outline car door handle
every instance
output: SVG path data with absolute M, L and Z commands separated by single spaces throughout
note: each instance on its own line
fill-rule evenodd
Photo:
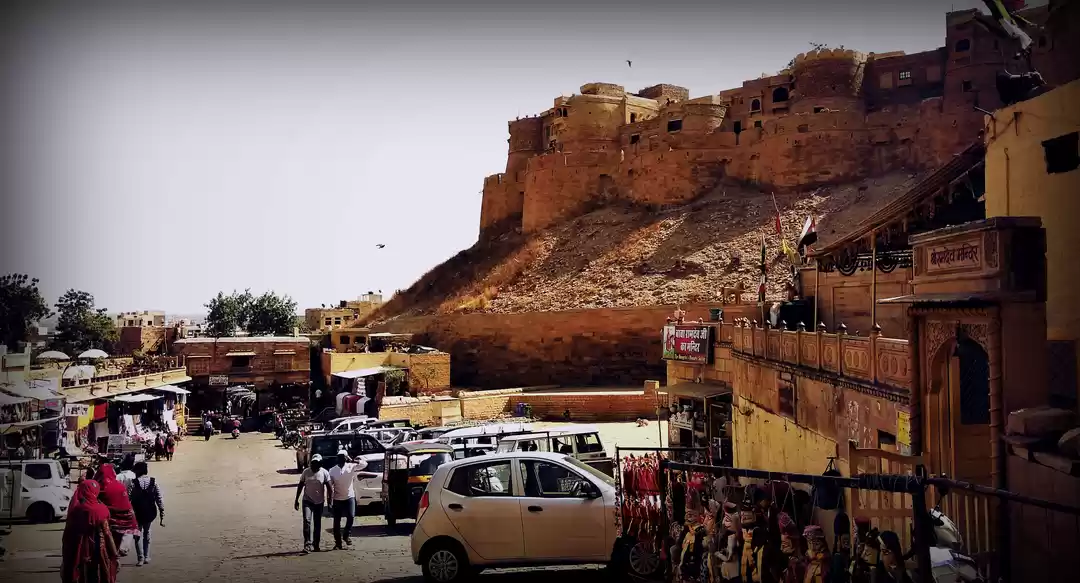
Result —
M 527 508 L 529 512 L 542 512 L 543 508 L 539 506 L 528 506 L 528 508 Z
M 463 506 L 459 504 L 453 503 L 452 503 L 448 505 L 449 510 L 459 511 L 463 510 Z

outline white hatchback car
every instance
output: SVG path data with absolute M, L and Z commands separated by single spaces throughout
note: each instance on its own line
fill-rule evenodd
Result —
M 611 478 L 568 455 L 542 452 L 510 452 L 458 460 L 438 467 L 421 500 L 415 529 L 411 537 L 411 551 L 414 562 L 420 565 L 427 582 L 452 583 L 463 579 L 482 568 L 607 563 L 613 561 L 617 538 L 615 485 Z

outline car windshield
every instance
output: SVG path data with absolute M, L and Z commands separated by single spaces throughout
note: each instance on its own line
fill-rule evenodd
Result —
M 409 472 L 410 476 L 428 476 L 433 475 L 438 467 L 453 460 L 452 454 L 448 453 L 433 453 L 412 457 L 410 461 L 412 465 Z
M 564 461 L 585 472 L 595 477 L 607 485 L 614 487 L 615 485 L 614 479 L 610 476 L 577 459 L 572 456 L 565 456 Z
M 336 456 L 338 451 L 343 447 L 348 445 L 351 438 L 350 436 L 345 436 L 338 438 L 325 438 L 313 440 L 311 453 L 321 455 L 324 459 Z

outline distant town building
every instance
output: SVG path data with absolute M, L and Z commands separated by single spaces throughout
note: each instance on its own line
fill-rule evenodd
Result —
M 165 311 L 152 311 L 124 312 L 116 316 L 115 324 L 117 328 L 130 327 L 159 326 L 166 326 L 166 320 Z
M 309 308 L 305 310 L 305 322 L 309 330 L 313 332 L 324 332 L 345 327 L 366 316 L 383 304 L 383 295 L 369 292 L 360 296 L 355 300 L 342 300 L 335 306 L 329 307 Z

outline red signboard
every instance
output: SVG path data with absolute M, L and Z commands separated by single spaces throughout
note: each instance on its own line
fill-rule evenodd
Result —
M 669 325 L 664 327 L 663 334 L 663 359 L 706 364 L 710 363 L 712 358 L 713 326 L 699 325 Z

